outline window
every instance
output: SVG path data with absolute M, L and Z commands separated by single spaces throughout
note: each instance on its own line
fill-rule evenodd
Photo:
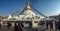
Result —
M 34 21 L 34 23 L 38 23 L 38 21 Z
M 10 20 L 12 20 L 11 17 Z
M 16 18 L 13 18 L 14 21 Z
M 31 18 L 34 19 L 34 17 Z
M 31 19 L 29 17 L 26 19 Z
M 40 17 L 37 18 L 40 19 Z

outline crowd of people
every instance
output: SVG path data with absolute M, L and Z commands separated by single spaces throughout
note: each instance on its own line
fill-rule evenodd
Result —
M 16 22 L 14 25 L 14 31 L 23 31 L 22 26 L 17 24 Z M 11 28 L 12 26 L 10 22 L 7 22 L 7 28 Z
M 24 25 L 20 22 L 21 23 L 15 22 L 14 21 L 14 26 L 11 25 L 13 24 L 9 21 L 7 21 L 7 25 L 5 26 L 7 29 L 11 29 L 12 30 L 13 29 L 15 31 L 23 31 L 23 29 Z M 29 27 L 30 29 L 32 25 L 31 22 Z M 0 22 L 0 30 L 2 25 Z M 4 25 L 5 25 L 5 24 L 4 23 Z
M 53 21 L 50 22 L 46 21 L 46 30 L 48 30 L 49 29 L 49 31 L 60 31 L 60 21 L 57 22 L 55 21 L 55 23 L 53 23 Z M 23 31 L 22 27 L 25 27 L 22 25 L 22 23 L 20 23 L 20 25 L 17 23 L 16 22 L 14 23 L 14 31 Z M 7 22 L 7 28 L 11 28 L 12 27 L 12 24 L 10 22 Z M 31 28 L 32 24 L 30 23 L 30 26 L 29 26 Z M 1 28 L 1 24 L 0 24 L 0 28 Z M 45 23 L 42 23 L 42 24 L 45 24 Z M 54 27 L 55 24 L 55 27 Z M 49 26 L 51 26 L 49 27 Z M 55 28 L 55 30 L 54 29 Z M 49 28 L 50 28 L 50 29 Z
M 60 21 L 56 22 L 56 20 L 54 24 L 54 22 L 46 22 L 46 29 L 48 30 L 49 29 L 51 31 L 60 31 Z M 54 28 L 54 26 L 55 26 L 55 27 Z
M 15 23 L 14 30 L 15 31 L 23 31 L 22 26 L 17 24 L 18 23 Z
M 59 30 L 60 31 L 60 21 L 56 22 L 55 24 L 56 30 L 55 28 L 56 31 Z

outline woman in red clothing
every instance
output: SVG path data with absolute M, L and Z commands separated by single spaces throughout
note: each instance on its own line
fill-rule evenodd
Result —
M 14 29 L 14 31 L 18 31 L 18 26 L 15 22 Z
M 53 22 L 51 22 L 50 25 L 50 31 L 53 31 Z
M 20 26 L 19 25 L 19 30 L 17 31 L 23 31 L 22 27 Z

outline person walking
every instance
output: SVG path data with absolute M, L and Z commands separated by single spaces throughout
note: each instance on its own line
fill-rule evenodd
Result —
M 29 26 L 30 30 L 32 27 L 32 23 L 30 21 Z
M 14 27 L 14 31 L 18 31 L 18 26 L 15 22 Z
M 23 31 L 22 27 L 20 26 L 19 25 L 18 31 Z
M 8 20 L 7 24 L 7 28 L 11 28 L 12 25 Z
M 1 28 L 1 21 L 0 23 L 0 30 Z
M 7 28 L 9 28 L 9 22 L 7 22 Z
M 46 20 L 46 28 L 48 31 L 48 26 L 49 24 Z
M 55 31 L 59 30 L 58 29 L 58 22 L 55 21 Z
M 53 22 L 50 22 L 50 31 L 53 31 Z
M 0 30 L 1 28 L 1 18 L 0 20 Z
M 60 20 L 58 23 L 58 31 L 60 31 Z

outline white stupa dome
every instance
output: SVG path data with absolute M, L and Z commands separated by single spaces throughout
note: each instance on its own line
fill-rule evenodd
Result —
M 36 15 L 33 11 L 29 10 L 26 11 L 22 14 L 24 15 L 28 15 L 35 16 Z

